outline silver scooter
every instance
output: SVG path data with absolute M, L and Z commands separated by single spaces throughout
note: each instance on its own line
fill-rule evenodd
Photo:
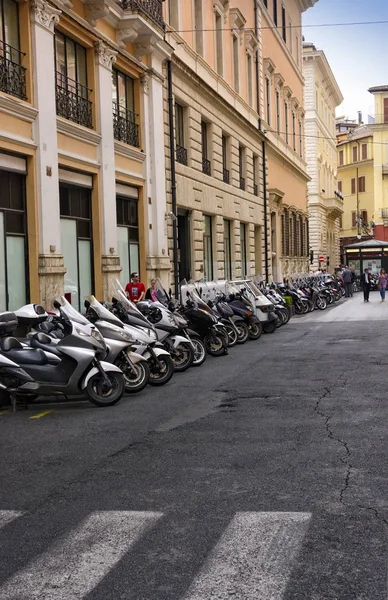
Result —
M 54 344 L 49 336 L 41 332 L 32 335 L 30 339 L 30 347 L 27 348 L 18 340 L 8 334 L 17 329 L 18 321 L 14 314 L 13 330 L 11 325 L 1 327 L 5 317 L 0 316 L 0 334 L 5 330 L 0 340 L 0 354 L 17 363 L 32 379 L 20 384 L 14 394 L 15 402 L 18 395 L 27 397 L 62 395 L 67 396 L 83 394 L 96 406 L 112 406 L 120 400 L 125 390 L 124 376 L 120 368 L 103 360 L 107 353 L 107 347 L 104 339 L 98 330 L 90 323 L 82 324 L 73 320 L 74 314 L 78 314 L 64 297 L 53 304 L 59 311 L 65 330 L 65 337 Z

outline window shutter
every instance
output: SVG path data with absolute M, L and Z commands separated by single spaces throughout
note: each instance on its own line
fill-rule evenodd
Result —
M 367 158 L 367 144 L 362 144 L 362 160 L 366 160 Z
M 359 192 L 365 192 L 365 176 L 361 176 L 360 178 L 359 176 L 358 188 Z
M 344 152 L 342 149 L 339 153 L 339 164 L 341 167 L 344 163 Z
M 354 148 L 353 146 L 353 162 L 357 162 L 358 160 L 358 149 L 356 145 Z
M 388 98 L 384 98 L 384 123 L 388 123 Z
M 356 192 L 356 180 L 357 179 L 353 178 L 351 180 L 351 194 L 355 194 Z
M 364 223 L 368 223 L 368 216 L 367 211 L 363 210 L 365 211 L 362 211 L 362 219 Z
M 352 227 L 353 229 L 356 225 L 356 212 L 352 212 Z
M 338 191 L 342 193 L 342 181 L 338 181 Z

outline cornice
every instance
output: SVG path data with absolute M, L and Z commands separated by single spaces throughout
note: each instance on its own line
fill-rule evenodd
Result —
M 146 155 L 145 153 L 130 146 L 122 142 L 115 140 L 114 145 L 115 153 L 123 157 L 132 159 L 142 163 L 145 161 Z
M 25 121 L 32 123 L 36 118 L 38 114 L 38 110 L 31 105 L 20 100 L 16 98 L 0 93 L 0 111 L 19 118 Z
M 95 131 L 84 127 L 62 117 L 57 116 L 57 132 L 64 134 L 75 139 L 84 141 L 92 145 L 96 146 L 100 143 L 101 139 L 101 135 Z
M 16 135 L 4 130 L 0 130 L 0 141 L 4 141 L 10 143 L 16 144 L 21 147 L 32 149 L 37 149 L 37 144 L 31 139 L 26 138 Z

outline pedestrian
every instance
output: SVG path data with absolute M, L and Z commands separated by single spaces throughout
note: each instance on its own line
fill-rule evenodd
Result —
M 380 269 L 380 274 L 378 280 L 379 289 L 381 298 L 381 301 L 384 302 L 385 300 L 385 295 L 388 279 L 386 273 L 384 269 Z
M 140 280 L 139 274 L 136 272 L 131 273 L 131 281 L 126 286 L 125 291 L 128 297 L 132 302 L 136 303 L 140 301 L 144 298 L 146 290 L 144 284 Z
M 352 275 L 352 271 L 348 268 L 350 267 L 346 266 L 342 274 L 343 281 L 345 289 L 345 297 L 353 297 L 353 290 Z
M 145 295 L 145 299 L 148 300 L 155 302 L 158 300 L 157 293 L 158 292 L 157 287 L 156 288 L 157 283 L 156 279 L 152 278 L 150 282 L 150 288 L 148 288 Z
M 368 268 L 365 268 L 363 273 L 361 277 L 361 283 L 363 291 L 364 297 L 364 302 L 369 302 L 369 297 L 371 286 L 371 276 Z

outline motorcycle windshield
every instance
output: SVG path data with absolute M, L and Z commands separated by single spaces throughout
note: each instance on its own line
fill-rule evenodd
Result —
M 98 316 L 100 320 L 104 320 L 114 324 L 122 328 L 123 326 L 122 322 L 96 299 L 93 295 L 92 295 L 85 298 L 86 301 L 89 302 L 91 308 L 95 311 Z
M 150 329 L 154 329 L 153 325 L 147 319 L 140 311 L 132 301 L 128 299 L 126 295 L 119 288 L 115 295 L 116 298 L 120 303 L 128 314 L 134 317 L 143 323 L 146 328 Z
M 91 325 L 87 318 L 80 314 L 67 300 L 63 295 L 61 298 L 56 300 L 61 306 L 61 312 L 71 321 L 79 323 L 83 325 Z
M 169 294 L 165 290 L 161 281 L 158 277 L 156 280 L 156 292 L 157 302 L 159 302 L 164 305 L 162 306 L 168 307 L 170 300 Z

